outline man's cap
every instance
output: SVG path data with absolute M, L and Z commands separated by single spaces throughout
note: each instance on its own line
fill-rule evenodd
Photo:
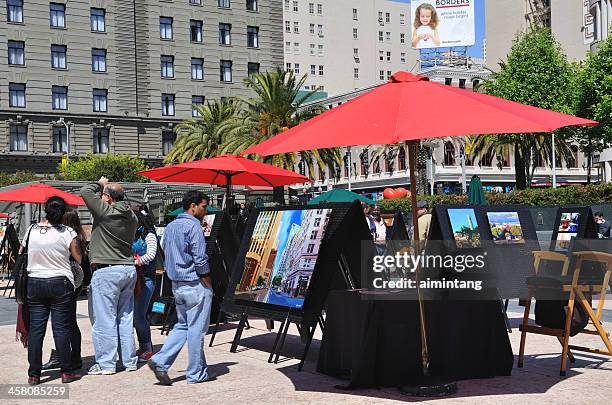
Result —
M 426 201 L 420 200 L 421 201 L 417 201 L 417 208 L 421 209 L 424 208 L 428 208 L 428 203 Z

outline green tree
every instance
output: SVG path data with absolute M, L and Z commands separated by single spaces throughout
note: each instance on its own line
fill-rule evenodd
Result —
M 104 154 L 88 154 L 67 165 L 60 163 L 57 169 L 57 178 L 65 180 L 90 181 L 97 181 L 101 176 L 105 176 L 112 181 L 121 182 L 149 182 L 148 178 L 139 175 L 135 172 L 142 170 L 146 170 L 147 166 L 142 159 L 126 155 Z
M 578 144 L 580 150 L 586 154 L 588 171 L 586 182 L 590 183 L 590 169 L 592 165 L 592 156 L 593 152 L 599 152 L 612 145 L 612 34 L 604 41 L 600 42 L 597 51 L 588 54 L 586 62 L 579 74 L 576 83 L 576 115 L 598 121 L 599 125 L 592 127 L 582 127 L 574 128 L 574 135 L 571 139 Z
M 282 277 L 281 275 L 277 275 L 273 278 L 272 282 L 272 286 L 275 287 L 275 288 L 280 286 L 282 281 Z
M 245 85 L 257 95 L 253 98 L 243 98 L 239 100 L 244 107 L 237 116 L 229 119 L 220 125 L 220 129 L 225 135 L 227 140 L 222 149 L 223 153 L 237 154 L 248 148 L 272 137 L 322 112 L 321 108 L 306 109 L 301 108 L 312 96 L 316 90 L 301 94 L 300 90 L 306 81 L 307 75 L 302 76 L 299 80 L 292 72 L 278 70 L 274 71 L 256 74 L 244 80 Z M 307 152 L 287 153 L 265 157 L 262 161 L 290 170 L 294 170 L 299 158 L 303 159 L 310 173 L 314 173 L 315 162 L 321 167 L 329 167 L 335 170 L 341 161 L 339 149 L 324 149 Z
M 500 71 L 493 74 L 491 79 L 484 84 L 487 93 L 506 99 L 564 113 L 573 113 L 573 93 L 576 71 L 568 61 L 549 29 L 534 29 L 528 32 L 520 34 L 515 38 L 506 62 L 500 62 Z M 482 156 L 489 153 L 497 156 L 505 144 L 514 147 L 516 184 L 518 189 L 524 189 L 530 184 L 534 169 L 532 160 L 538 154 L 544 162 L 551 163 L 552 145 L 550 134 L 499 134 L 479 136 L 472 148 L 472 156 Z M 559 130 L 555 143 L 556 153 L 567 160 L 571 152 L 564 138 L 569 133 Z
M 194 109 L 199 112 L 199 117 L 195 117 L 190 119 L 185 120 L 176 126 L 175 131 L 178 137 L 171 150 L 165 159 L 166 163 L 176 162 L 181 163 L 213 157 L 221 154 L 221 147 L 224 142 L 224 132 L 219 130 L 219 126 L 227 120 L 236 116 L 238 109 L 236 104 L 232 101 L 215 101 L 200 105 L 194 105 Z
M 4 187 L 10 185 L 23 183 L 35 181 L 39 180 L 35 173 L 31 172 L 17 171 L 19 172 L 14 173 L 0 172 L 0 187 Z

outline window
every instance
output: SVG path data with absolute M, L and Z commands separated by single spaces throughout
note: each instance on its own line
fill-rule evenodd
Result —
M 291 50 L 291 41 L 286 41 L 285 44 L 285 52 L 290 52 Z
M 324 45 L 320 44 L 318 46 L 318 54 L 319 56 L 323 56 L 324 52 Z
M 28 151 L 27 132 L 28 128 L 27 125 L 10 125 L 10 151 Z
M 163 155 L 167 155 L 171 150 L 176 139 L 176 135 L 173 131 L 169 130 L 166 130 L 162 131 L 162 151 Z
M 404 52 L 402 52 L 400 56 L 400 62 L 402 63 L 406 63 L 406 53 Z
M 15 23 L 23 23 L 23 0 L 7 0 L 7 21 Z
M 160 38 L 169 40 L 173 38 L 173 31 L 172 27 L 173 23 L 173 18 L 169 17 L 160 17 Z
M 384 80 L 384 72 L 385 71 L 381 70 L 379 72 L 379 80 L 385 81 Z
M 382 22 L 383 20 L 383 13 L 384 12 L 380 11 L 379 10 L 378 15 L 379 22 Z
M 358 20 L 358 9 L 354 8 L 352 10 L 353 16 L 353 20 Z
M 386 58 L 387 62 L 390 62 L 391 60 L 391 51 L 387 51 L 386 54 Z
M 298 1 L 296 1 L 294 0 L 293 3 L 293 10 L 294 12 L 298 12 L 299 8 L 298 7 Z
M 386 32 L 385 34 L 385 38 L 387 42 L 391 41 L 391 32 Z
M 105 89 L 93 89 L 93 112 L 107 112 L 107 99 L 108 91 Z
M 174 76 L 174 56 L 168 55 L 161 55 L 160 59 L 161 63 L 161 77 L 169 78 L 173 78 Z
M 456 151 L 455 153 L 455 148 L 452 142 L 448 141 L 444 143 L 444 165 L 447 166 L 455 166 L 456 164 L 455 157 Z
M 359 52 L 358 48 L 353 48 L 354 58 L 359 58 Z
M 452 78 L 445 78 L 445 85 L 452 86 Z
M 53 126 L 53 152 L 58 153 L 67 152 L 67 134 L 66 127 L 62 126 Z
M 298 34 L 299 32 L 299 22 L 294 22 L 293 25 L 293 30 L 295 34 Z
M 290 33 L 291 31 L 290 23 L 289 21 L 285 21 L 285 32 Z
M 189 0 L 189 3 L 192 5 L 202 5 L 202 0 Z
M 387 71 L 386 79 L 389 80 L 391 79 L 392 73 L 391 71 Z
M 317 29 L 318 35 L 319 37 L 323 37 L 323 26 L 322 24 L 318 24 Z
M 322 15 L 323 9 L 323 5 L 321 4 L 317 4 L 317 13 L 318 15 Z
M 406 170 L 406 155 L 405 150 L 403 147 L 399 149 L 398 156 L 398 164 L 399 170 Z
M 390 14 L 388 11 L 385 15 L 385 21 L 386 23 L 390 23 L 391 22 L 390 18 Z
M 191 79 L 194 80 L 203 80 L 203 59 L 201 58 L 191 58 Z
M 311 232 L 310 239 L 316 239 L 318 235 L 318 230 L 312 230 Z
M 318 74 L 321 76 L 325 75 L 324 74 L 324 67 L 323 65 L 319 65 Z
M 25 65 L 24 51 L 25 43 L 22 41 L 12 41 L 8 40 L 8 65 Z
M 314 76 L 315 74 L 316 76 L 316 65 L 310 65 L 310 74 Z
M 566 161 L 568 169 L 569 168 L 577 168 L 578 166 L 577 160 L 578 156 L 578 146 L 576 145 L 570 145 L 570 147 L 572 154 Z
M 203 96 L 192 96 L 192 117 L 196 117 L 201 116 L 200 112 L 195 108 L 195 106 L 204 104 L 205 97 Z
M 258 38 L 259 28 L 257 27 L 251 26 L 247 26 L 247 46 L 253 48 L 257 48 L 259 47 L 259 43 Z
M 460 78 L 459 81 L 459 88 L 464 89 L 465 89 L 466 83 L 466 79 L 464 78 Z
M 63 28 L 65 27 L 65 4 L 50 3 L 50 27 Z
M 309 3 L 309 14 L 314 14 L 315 7 L 314 3 Z
M 292 70 L 292 65 L 289 61 L 287 64 L 286 62 L 286 71 L 288 72 Z
M 383 42 L 384 37 L 382 36 L 384 35 L 383 32 L 384 31 L 378 31 L 378 38 L 379 42 Z
M 284 6 L 286 11 L 289 11 L 290 7 L 290 2 L 289 0 L 285 0 L 284 2 Z
M 359 68 L 354 68 L 354 79 L 359 79 Z
M 226 23 L 220 23 L 219 26 L 219 44 L 226 45 L 231 45 L 231 25 Z
M 295 63 L 294 66 L 294 72 L 295 74 L 299 74 L 300 72 L 300 65 L 299 63 Z
M 405 25 L 405 14 L 400 14 L 399 17 L 400 25 Z
M 218 7 L 225 8 L 230 8 L 231 5 L 230 0 L 218 0 Z
M 106 128 L 94 128 L 92 132 L 93 138 L 93 152 L 97 154 L 104 154 L 109 152 L 109 130 Z
M 299 54 L 299 44 L 300 46 L 299 42 L 294 42 L 294 52 L 295 54 Z
M 96 32 L 105 32 L 105 10 L 97 8 L 90 8 L 90 19 L 91 31 Z
M 190 41 L 193 42 L 202 42 L 203 40 L 202 30 L 203 28 L 203 22 L 199 20 L 190 20 Z
M 67 95 L 68 89 L 64 86 L 52 86 L 52 110 L 67 110 Z
M 232 61 L 222 60 L 220 62 L 220 80 L 223 82 L 232 82 Z
M 383 50 L 379 50 L 379 61 L 384 61 L 384 52 Z
M 97 72 L 107 72 L 106 63 L 106 56 L 107 52 L 106 49 L 92 48 L 92 71 Z
M 249 11 L 258 11 L 258 0 L 246 0 L 246 9 Z
M 175 114 L 175 95 L 173 94 L 162 94 L 161 100 L 162 102 L 162 116 L 174 116 Z
M 405 33 L 400 33 L 400 43 L 403 44 L 405 43 Z
M 18 83 L 9 83 L 9 107 L 25 107 L 26 103 L 26 85 Z
M 315 55 L 316 51 L 316 45 L 314 44 L 310 44 L 310 53 L 311 55 Z
M 307 253 L 313 253 L 314 251 L 314 249 L 315 245 L 313 244 L 309 244 L 307 248 Z
M 64 45 L 51 45 L 51 67 L 55 69 L 66 69 L 66 61 L 67 47 Z
M 353 39 L 358 39 L 358 30 L 357 28 L 353 28 Z
M 251 77 L 254 75 L 259 73 L 260 69 L 260 63 L 248 62 L 248 76 Z

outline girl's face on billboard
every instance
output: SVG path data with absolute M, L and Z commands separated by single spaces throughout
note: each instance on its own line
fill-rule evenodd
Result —
M 421 10 L 420 11 L 420 16 L 419 14 L 420 21 L 422 25 L 429 25 L 431 20 L 431 10 L 423 9 Z

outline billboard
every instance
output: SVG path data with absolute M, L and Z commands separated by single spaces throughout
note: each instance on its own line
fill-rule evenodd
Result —
M 411 0 L 412 45 L 413 49 L 422 49 L 467 46 L 475 45 L 476 35 L 475 0 Z

